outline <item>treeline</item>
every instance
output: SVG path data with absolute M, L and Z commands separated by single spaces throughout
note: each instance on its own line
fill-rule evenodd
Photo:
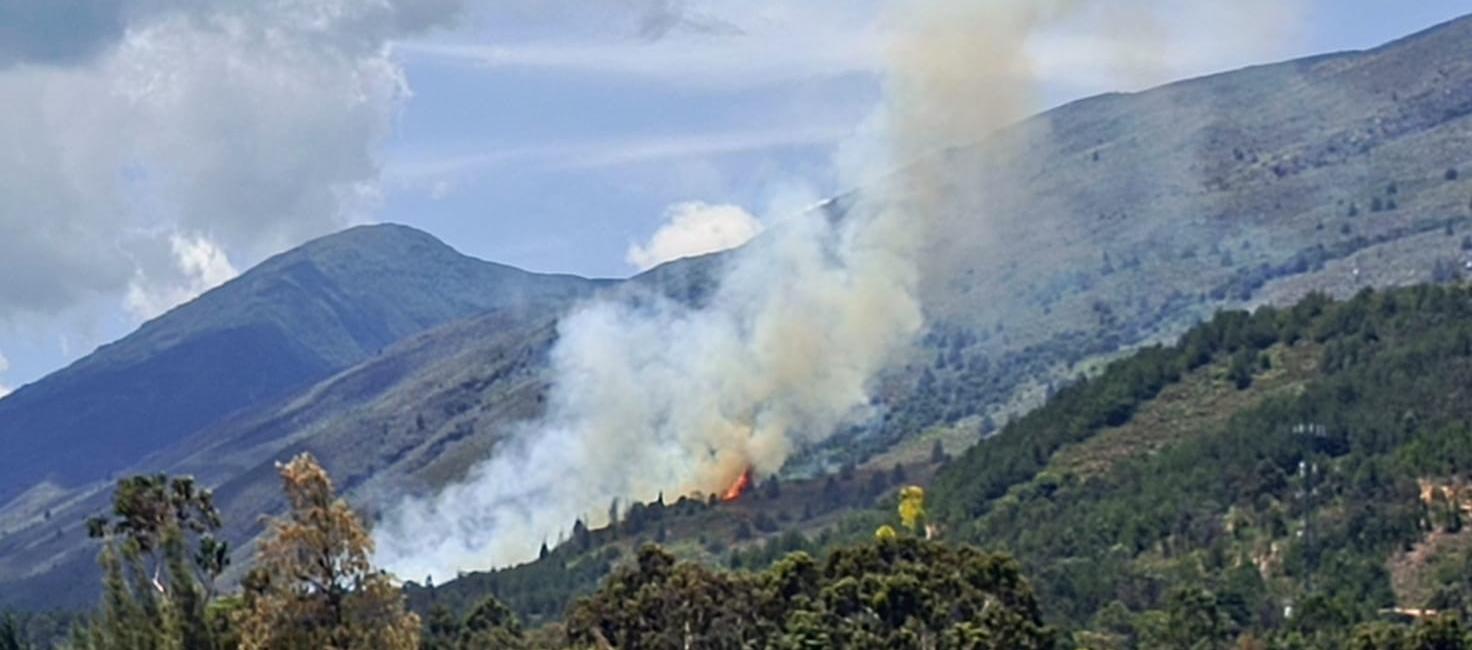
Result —
M 980 648 L 1039 649 L 1055 647 L 1056 634 L 1042 622 L 1041 610 L 1015 561 L 1003 555 L 922 539 L 923 490 L 907 487 L 897 505 L 904 534 L 886 525 L 862 543 L 827 549 L 821 559 L 796 551 L 761 571 L 731 571 L 678 560 L 655 544 L 644 545 L 633 559 L 613 569 L 596 590 L 570 604 L 560 622 L 526 629 L 515 613 L 492 597 L 484 597 L 460 614 L 437 602 L 423 619 L 406 608 L 404 595 L 388 574 L 370 565 L 372 543 L 358 517 L 336 493 L 327 473 L 306 454 L 278 467 L 290 510 L 272 521 L 238 590 L 223 594 L 217 589 L 229 565 L 228 547 L 213 536 L 221 524 L 211 493 L 187 478 L 160 475 L 131 477 L 118 482 L 112 515 L 88 521 L 89 534 L 100 540 L 104 593 L 97 611 L 74 619 L 64 638 L 48 639 L 46 645 L 81 650 L 358 650 L 440 650 L 578 648 Z M 620 526 L 595 532 L 580 526 L 568 547 L 598 558 L 597 536 L 627 534 L 659 521 L 664 505 L 624 512 Z M 13 615 L 0 617 L 0 650 L 28 650 L 38 646 Z M 699 511 L 707 505 L 685 500 L 667 509 Z M 769 499 L 780 493 L 777 483 L 764 488 Z
M 715 498 L 682 496 L 670 504 L 661 496 L 652 502 L 610 503 L 608 525 L 594 529 L 577 520 L 566 539 L 552 545 L 544 544 L 537 560 L 526 564 L 458 575 L 453 581 L 438 585 L 429 580 L 407 582 L 404 587 L 412 610 L 427 618 L 438 607 L 459 616 L 473 609 L 487 594 L 495 597 L 530 626 L 561 619 L 568 605 L 577 597 L 592 592 L 615 565 L 628 562 L 644 543 L 677 545 L 686 556 L 699 555 L 734 569 L 762 569 L 793 551 L 826 549 L 843 543 L 865 541 L 888 515 L 881 513 L 866 517 L 850 517 L 847 513 L 868 511 L 877 503 L 887 503 L 898 488 L 929 476 L 945 457 L 943 449 L 933 450 L 930 461 L 861 470 L 850 464 L 821 479 L 783 481 L 773 476 L 755 483 L 736 503 L 724 503 Z M 800 529 L 814 529 L 811 541 L 800 533 Z

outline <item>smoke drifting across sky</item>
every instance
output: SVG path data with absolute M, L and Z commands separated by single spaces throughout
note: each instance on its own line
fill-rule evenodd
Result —
M 843 420 L 861 415 L 869 402 L 868 383 L 922 328 L 916 258 L 925 239 L 928 216 L 945 197 L 908 174 L 881 175 L 937 146 L 976 140 L 1021 117 L 1031 107 L 1025 33 L 1065 9 L 1040 10 L 1034 2 L 952 2 L 913 0 L 897 6 L 885 100 L 868 139 L 844 150 L 837 164 L 851 184 L 865 188 L 842 219 L 831 219 L 820 210 L 773 209 L 764 235 L 729 256 L 711 299 L 701 309 L 655 297 L 633 302 L 604 298 L 579 307 L 559 325 L 560 339 L 552 353 L 553 384 L 546 416 L 472 471 L 467 480 L 432 497 L 407 501 L 389 510 L 378 530 L 379 560 L 401 575 L 419 577 L 526 560 L 579 517 L 600 512 L 612 498 L 649 500 L 662 493 L 720 492 L 749 466 L 761 477 L 776 472 L 794 450 L 828 437 Z

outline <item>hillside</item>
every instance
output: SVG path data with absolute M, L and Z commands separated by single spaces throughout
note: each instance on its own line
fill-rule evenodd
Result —
M 957 451 L 1038 405 L 1079 373 L 1137 346 L 1171 340 L 1220 308 L 1292 303 L 1314 289 L 1345 297 L 1358 290 L 1453 278 L 1468 261 L 1472 198 L 1466 142 L 1472 123 L 1472 20 L 1464 18 L 1373 50 L 1310 58 L 1185 81 L 1138 93 L 1099 96 L 1049 111 L 979 143 L 960 145 L 899 172 L 934 178 L 948 198 L 926 250 L 923 295 L 929 328 L 915 350 L 876 383 L 875 418 L 847 427 L 827 445 L 793 462 L 785 478 L 816 477 L 847 463 L 887 469 L 896 458 L 923 458 L 937 436 Z M 389 250 L 319 259 L 300 250 L 285 254 L 53 376 L 0 402 L 0 434 L 20 440 L 12 491 L 0 495 L 0 584 L 28 584 L 31 603 L 92 600 L 74 588 L 91 569 L 90 549 L 75 531 L 104 501 L 108 474 L 160 470 L 194 473 L 219 491 L 239 553 L 249 553 L 257 513 L 276 507 L 271 461 L 295 450 L 310 449 L 340 478 L 348 497 L 370 512 L 388 495 L 435 489 L 494 451 L 520 420 L 539 414 L 547 349 L 566 298 L 596 290 L 588 280 L 535 276 L 462 257 L 425 242 L 432 255 Z M 657 290 L 697 304 L 706 297 L 724 254 L 671 262 L 608 291 Z M 63 446 L 63 437 L 10 434 L 24 429 L 122 431 L 79 446 Z M 181 358 L 192 368 L 235 368 L 225 376 L 168 375 Z M 426 257 L 443 261 L 433 273 L 396 265 Z M 170 413 L 160 424 L 143 416 Z M 826 208 L 840 217 L 843 200 Z
M 1451 275 L 1466 265 L 1472 245 L 1472 198 L 1466 142 L 1472 127 L 1472 19 L 1462 18 L 1365 52 L 1332 54 L 1183 81 L 1142 92 L 1092 97 L 1043 113 L 974 146 L 960 146 L 905 170 L 943 188 L 946 198 L 921 275 L 930 333 L 907 367 L 891 376 L 888 422 L 864 431 L 858 444 L 872 452 L 933 424 L 980 414 L 998 423 L 1041 402 L 1048 389 L 1097 357 L 1143 343 L 1170 340 L 1217 309 L 1293 302 L 1315 289 L 1343 298 L 1366 286 L 1397 286 Z
M 462 256 L 426 234 L 399 226 L 360 227 L 312 242 L 269 260 L 236 279 L 143 325 L 138 331 L 0 400 L 0 438 L 8 452 L 0 458 L 0 504 L 42 480 L 60 488 L 103 478 L 240 409 L 265 404 L 378 353 L 384 346 L 434 326 L 493 308 L 513 306 L 527 300 L 574 296 L 588 291 L 593 284 L 579 278 L 536 275 Z
M 946 539 L 1014 554 L 1035 586 L 1046 619 L 1088 647 L 1140 647 L 1160 638 L 1184 606 L 1210 647 L 1225 647 L 1245 636 L 1326 648 L 1346 646 L 1348 632 L 1396 610 L 1472 613 L 1472 595 L 1463 568 L 1472 556 L 1472 539 L 1464 525 L 1472 504 L 1465 472 L 1472 458 L 1472 288 L 1423 285 L 1383 292 L 1365 291 L 1342 303 L 1313 294 L 1290 308 L 1222 313 L 1167 347 L 1150 346 L 1062 389 L 1048 402 L 952 461 L 902 466 L 903 479 L 872 471 L 756 489 L 735 504 L 680 503 L 637 505 L 617 527 L 581 532 L 527 566 L 468 576 L 441 586 L 410 586 L 411 603 L 425 613 L 437 605 L 459 612 L 492 594 L 534 623 L 558 618 L 570 595 L 588 592 L 613 568 L 629 561 L 638 545 L 654 540 L 680 556 L 739 567 L 764 568 L 794 549 L 817 553 L 872 536 L 875 527 L 891 519 L 894 487 L 904 482 L 929 485 L 931 521 Z
M 1472 290 L 1421 286 L 1383 293 L 1364 292 L 1337 305 L 1312 296 L 1288 310 L 1259 309 L 1255 314 L 1227 313 L 1194 330 L 1175 346 L 1148 350 L 1108 368 L 1099 378 L 1075 384 L 987 444 L 975 448 L 942 471 L 935 484 L 936 512 L 958 538 L 1013 551 L 1032 572 L 1053 619 L 1103 635 L 1137 638 L 1149 624 L 1148 612 L 1169 608 L 1174 590 L 1203 590 L 1220 606 L 1228 629 L 1322 637 L 1396 608 L 1465 611 L 1470 605 L 1463 577 L 1422 567 L 1464 561 L 1460 535 L 1472 405 Z

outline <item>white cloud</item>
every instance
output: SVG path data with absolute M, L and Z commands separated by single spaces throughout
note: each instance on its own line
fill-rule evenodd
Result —
M 713 205 L 700 202 L 687 202 L 671 206 L 666 212 L 666 223 L 657 230 L 644 245 L 631 244 L 625 257 L 629 263 L 642 271 L 672 260 L 730 249 L 742 245 L 761 232 L 763 227 L 761 222 L 739 206 L 724 204 Z
M 0 324 L 64 315 L 73 306 L 104 297 L 150 313 L 221 278 L 229 258 L 249 262 L 361 219 L 375 206 L 380 168 L 377 152 L 390 133 L 395 112 L 409 94 L 401 68 L 389 55 L 387 41 L 450 19 L 458 0 L 349 2 L 338 0 L 271 0 L 186 2 L 111 0 L 104 9 L 81 11 L 76 3 L 31 3 L 6 13 L 8 19 L 74 40 L 52 47 L 41 36 L 0 47 L 0 186 L 0 259 L 6 262 L 0 277 Z
M 142 269 L 138 269 L 130 282 L 125 300 L 127 309 L 140 319 L 151 319 L 235 277 L 238 272 L 218 245 L 204 237 L 188 237 L 174 233 L 169 241 L 173 257 L 174 269 L 183 281 L 155 282 Z
M 3 352 L 0 352 L 0 375 L 2 375 L 8 370 L 10 365 L 8 359 L 4 356 Z M 0 384 L 0 398 L 4 397 L 11 392 L 10 388 L 4 384 Z

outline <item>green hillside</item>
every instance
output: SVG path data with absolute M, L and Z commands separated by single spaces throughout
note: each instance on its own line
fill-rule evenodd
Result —
M 1145 348 L 1059 390 L 1046 404 L 938 469 L 925 462 L 901 467 L 902 481 L 930 484 L 930 518 L 945 539 L 1012 554 L 1033 582 L 1045 619 L 1087 647 L 1163 647 L 1183 616 L 1200 624 L 1190 632 L 1221 648 L 1251 638 L 1298 647 L 1344 648 L 1355 629 L 1428 611 L 1472 614 L 1472 535 L 1462 527 L 1472 501 L 1465 472 L 1472 466 L 1472 287 L 1424 285 L 1381 292 L 1367 290 L 1344 302 L 1313 294 L 1290 308 L 1223 312 L 1170 345 Z M 604 574 L 634 557 L 638 544 L 656 540 L 682 557 L 743 568 L 760 568 L 796 549 L 817 554 L 870 537 L 877 526 L 891 521 L 895 480 L 862 469 L 828 480 L 783 482 L 774 495 L 759 489 L 735 504 L 642 505 L 616 528 L 584 532 L 527 566 L 468 576 L 436 588 L 410 587 L 411 602 L 425 612 L 437 604 L 461 612 L 488 594 L 503 599 L 531 623 L 555 619 L 573 595 L 593 590 Z M 859 511 L 822 516 L 826 497 Z

